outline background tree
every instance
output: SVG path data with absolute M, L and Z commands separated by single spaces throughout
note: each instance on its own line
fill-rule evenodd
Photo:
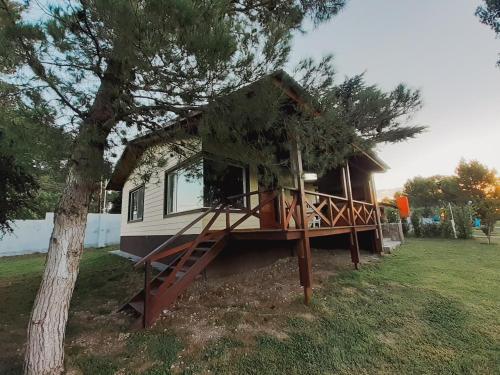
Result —
M 108 201 L 110 204 L 110 208 L 107 213 L 113 214 L 117 214 L 121 213 L 122 196 L 122 192 L 118 192 L 108 192 Z
M 0 237 L 7 232 L 13 231 L 10 222 L 14 218 L 21 208 L 29 207 L 29 203 L 32 199 L 38 187 L 34 178 L 23 169 L 23 167 L 18 165 L 14 157 L 10 155 L 5 155 L 2 151 L 2 133 L 0 132 L 0 212 Z
M 442 197 L 440 186 L 441 176 L 422 177 L 418 176 L 407 181 L 404 186 L 404 193 L 408 195 L 411 206 L 415 208 L 418 207 L 434 207 L 440 204 Z
M 481 228 L 483 232 L 488 238 L 488 243 L 491 244 L 491 237 L 495 230 L 497 222 L 500 220 L 500 178 L 497 177 L 495 186 L 487 192 L 486 196 L 478 203 L 478 207 L 477 211 L 479 216 L 481 219 Z
M 478 6 L 475 13 L 478 18 L 479 16 L 480 22 L 488 26 L 496 33 L 498 38 L 500 35 L 500 0 L 485 0 L 483 6 Z M 500 58 L 497 63 L 500 67 Z
M 478 210 L 479 215 L 481 219 L 481 229 L 486 236 L 490 245 L 491 243 L 491 237 L 495 230 L 496 223 L 500 218 L 500 200 L 497 198 L 487 198 L 480 203 Z
M 461 204 L 462 205 L 470 202 L 477 204 L 483 200 L 489 193 L 494 190 L 497 179 L 495 171 L 475 160 L 468 162 L 462 159 L 455 170 L 456 174 L 452 176 L 443 176 L 437 175 L 429 177 L 416 177 L 408 180 L 404 186 L 404 192 L 409 195 L 410 204 L 414 207 L 435 207 L 449 203 Z
M 438 183 L 439 188 L 441 197 L 439 198 L 444 202 L 458 203 L 460 198 L 460 189 L 458 181 L 457 176 L 440 176 Z
M 9 155 L 15 160 L 15 164 L 22 169 L 23 173 L 31 176 L 37 185 L 37 189 L 33 191 L 30 198 L 18 206 L 14 213 L 9 214 L 11 219 L 40 219 L 45 217 L 45 213 L 54 211 L 60 196 L 63 190 L 67 163 L 71 141 L 71 135 L 64 132 L 61 128 L 54 126 L 54 118 L 48 106 L 34 98 L 31 102 L 31 106 L 27 106 L 21 99 L 19 91 L 11 85 L 1 85 L 0 90 L 0 131 L 2 135 L 1 144 L 2 155 Z
M 456 169 L 457 181 L 459 188 L 460 198 L 464 204 L 471 200 L 474 204 L 478 204 L 487 197 L 490 192 L 494 191 L 497 179 L 495 171 L 482 164 L 475 160 L 468 162 L 462 159 Z
M 486 235 L 490 236 L 495 226 L 496 221 L 500 219 L 500 179 L 496 176 L 496 171 L 474 160 L 469 162 L 461 159 L 455 171 L 456 175 L 446 176 L 416 177 L 407 181 L 404 188 L 409 197 L 414 213 L 418 212 L 427 217 L 439 207 L 448 210 L 447 204 L 452 202 L 458 236 L 464 239 L 472 237 L 472 221 L 473 215 L 479 215 L 483 224 L 482 228 Z M 415 233 L 420 233 L 420 228 L 416 228 Z M 446 225 L 446 221 L 441 224 Z M 442 229 L 448 230 L 444 226 Z

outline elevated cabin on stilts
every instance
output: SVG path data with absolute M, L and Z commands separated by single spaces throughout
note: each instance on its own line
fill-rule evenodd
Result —
M 133 296 L 123 308 L 135 312 L 144 328 L 150 326 L 201 273 L 209 277 L 240 272 L 267 264 L 279 258 L 292 255 L 298 258 L 300 284 L 304 289 L 305 303 L 309 303 L 312 293 L 311 243 L 337 240 L 350 250 L 353 264 L 357 269 L 360 262 L 360 243 L 379 255 L 382 251 L 382 235 L 372 174 L 386 170 L 386 165 L 373 154 L 360 150 L 340 167 L 333 168 L 318 178 L 313 171 L 304 171 L 300 148 L 295 142 L 288 149 L 291 168 L 288 172 L 289 187 L 269 188 L 260 183 L 258 168 L 250 167 L 240 160 L 227 161 L 221 171 L 220 162 L 213 157 L 222 146 L 197 142 L 190 154 L 180 159 L 165 144 L 165 137 L 171 137 L 175 128 L 184 127 L 192 140 L 197 138 L 196 126 L 203 112 L 197 112 L 164 128 L 133 140 L 126 147 L 107 186 L 107 190 L 122 191 L 122 217 L 120 250 L 138 257 L 137 266 L 145 266 L 144 288 Z M 283 72 L 277 72 L 271 76 L 273 84 L 280 88 L 291 102 L 301 103 L 301 87 Z M 146 183 L 139 177 L 151 153 L 166 155 L 165 162 L 153 169 Z M 163 264 L 162 271 L 152 277 L 151 264 Z M 225 198 L 214 201 L 212 191 L 216 191 Z

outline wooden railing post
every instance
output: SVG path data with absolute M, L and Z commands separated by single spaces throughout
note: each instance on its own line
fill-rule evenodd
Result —
M 285 191 L 282 187 L 280 195 L 280 223 L 283 230 L 285 230 L 287 229 L 287 225 L 286 221 L 287 217 L 286 211 L 285 192 Z
M 144 278 L 144 294 L 143 317 L 143 327 L 145 328 L 149 327 L 150 323 L 150 319 L 151 287 L 151 261 L 147 260 L 145 263 Z
M 228 205 L 227 204 L 225 212 L 226 222 L 226 230 L 229 230 L 230 226 L 230 206 Z
M 380 255 L 383 251 L 383 237 L 382 226 L 380 218 L 379 210 L 373 176 L 371 176 L 369 182 L 371 194 L 372 201 L 374 209 L 374 213 L 376 229 L 375 234 L 375 251 Z
M 334 226 L 334 217 L 332 203 L 332 198 L 330 197 L 328 197 L 328 214 L 332 229 Z
M 346 186 L 349 209 L 350 215 L 349 213 L 351 227 L 350 240 L 351 259 L 354 265 L 357 270 L 360 260 L 359 244 L 357 235 L 356 226 L 356 214 L 354 208 L 353 198 L 352 193 L 351 179 L 349 167 L 349 163 L 350 162 L 346 161 L 345 172 L 346 170 Z
M 301 238 L 298 242 L 298 251 L 299 270 L 301 277 L 301 283 L 304 288 L 304 300 L 305 304 L 309 305 L 312 297 L 312 265 L 310 244 L 309 237 L 309 230 L 307 222 L 305 187 L 304 189 L 303 171 L 301 153 L 299 147 L 298 142 L 295 138 L 291 143 L 291 157 L 294 168 L 295 175 L 298 187 L 298 204 L 300 207 L 300 215 L 297 215 L 300 219 Z

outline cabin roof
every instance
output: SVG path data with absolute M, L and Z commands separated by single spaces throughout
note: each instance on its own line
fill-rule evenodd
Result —
M 177 118 L 169 122 L 162 128 L 138 137 L 128 142 L 114 169 L 111 177 L 106 187 L 107 190 L 121 190 L 126 181 L 136 166 L 138 161 L 148 147 L 164 143 L 165 139 L 171 132 L 179 127 L 195 128 L 204 110 L 201 110 L 193 111 L 186 116 Z M 283 70 L 279 70 L 269 75 L 288 97 L 301 105 L 307 106 L 316 112 L 316 105 L 313 99 L 302 86 Z M 389 168 L 386 164 L 372 152 L 368 152 L 355 145 L 353 145 L 360 153 L 360 157 L 365 165 L 371 170 L 378 172 L 383 172 Z M 267 79 L 265 77 L 260 80 Z

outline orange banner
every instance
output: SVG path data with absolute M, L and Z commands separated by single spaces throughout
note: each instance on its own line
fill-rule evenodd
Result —
M 396 203 L 400 213 L 400 217 L 402 218 L 406 218 L 410 216 L 410 210 L 408 198 L 407 196 L 400 196 L 396 198 Z

